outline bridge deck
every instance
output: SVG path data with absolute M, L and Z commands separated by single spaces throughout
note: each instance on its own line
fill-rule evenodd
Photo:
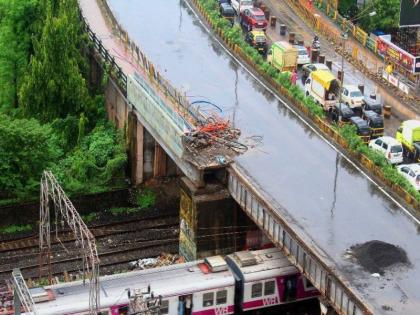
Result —
M 242 130 L 244 139 L 248 136 L 261 135 L 264 143 L 237 159 L 237 164 L 248 173 L 248 179 L 265 194 L 277 213 L 329 268 L 334 269 L 336 274 L 344 280 L 357 296 L 366 302 L 375 314 L 417 314 L 420 307 L 420 244 L 419 227 L 396 202 L 392 200 L 366 176 L 307 125 L 231 58 L 214 39 L 210 37 L 182 1 L 155 0 L 151 5 L 139 0 L 125 1 L 112 0 L 110 3 L 119 19 L 126 27 L 130 35 L 156 64 L 160 65 L 162 73 L 179 87 L 184 88 L 192 99 L 207 98 L 223 108 L 225 116 L 233 117 L 236 126 Z M 346 257 L 345 253 L 351 246 L 373 240 L 379 240 L 399 246 L 405 250 L 411 263 L 411 267 L 397 267 L 385 272 L 383 276 L 376 278 Z M 79 0 L 82 2 L 95 2 L 91 0 Z M 91 16 L 93 22 L 99 17 Z

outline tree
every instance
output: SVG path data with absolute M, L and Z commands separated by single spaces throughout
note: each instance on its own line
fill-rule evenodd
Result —
M 123 170 L 127 160 L 123 138 L 121 134 L 116 132 L 113 126 L 106 124 L 97 126 L 89 135 L 84 137 L 80 144 L 69 154 L 53 168 L 54 173 L 63 185 L 65 190 L 71 193 L 84 193 L 101 191 L 107 188 L 115 177 L 120 178 L 124 176 Z
M 398 27 L 399 21 L 400 0 L 372 0 L 366 3 L 366 9 L 362 10 L 359 21 L 360 24 L 365 31 L 370 32 L 377 30 L 381 30 L 388 33 L 392 29 Z M 370 17 L 368 13 L 375 11 L 376 15 Z
M 47 125 L 42 126 L 35 119 L 12 119 L 4 114 L 0 114 L 0 196 L 14 198 L 22 195 L 26 195 L 37 189 L 43 170 L 51 166 L 51 163 L 56 160 L 61 156 L 61 152 L 58 147 L 54 136 L 52 136 L 50 127 Z
M 47 3 L 47 14 L 40 38 L 34 45 L 34 54 L 31 59 L 28 73 L 25 77 L 19 94 L 22 107 L 24 112 L 27 116 L 36 117 L 44 122 L 50 121 L 55 118 L 64 118 L 68 115 L 78 116 L 83 112 L 94 107 L 92 99 L 89 95 L 86 81 L 82 74 L 84 60 L 81 54 L 81 49 L 83 38 L 81 32 L 76 0 L 63 0 L 59 2 L 52 1 Z M 59 3 L 59 8 L 54 7 Z
M 0 108 L 4 111 L 10 111 L 18 106 L 18 90 L 27 67 L 32 49 L 32 43 L 31 36 L 35 31 L 36 26 L 39 19 L 39 11 L 38 0 L 0 0 L 0 15 L 1 17 L 0 28 Z

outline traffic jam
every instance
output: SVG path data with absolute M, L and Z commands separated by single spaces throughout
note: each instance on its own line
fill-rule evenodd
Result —
M 304 90 L 305 96 L 313 98 L 325 111 L 328 120 L 341 126 L 348 124 L 353 125 L 362 141 L 372 149 L 385 157 L 389 163 L 396 166 L 398 171 L 403 175 L 416 190 L 420 191 L 420 160 L 420 120 L 409 120 L 402 122 L 394 137 L 384 135 L 384 118 L 390 118 L 390 107 L 382 104 L 375 94 L 365 95 L 362 87 L 355 84 L 343 84 L 333 73 L 330 67 L 323 63 L 311 63 L 311 50 L 316 51 L 319 56 L 321 46 L 318 36 L 314 36 L 313 42 L 307 47 L 293 38 L 286 41 L 269 42 L 266 33 L 269 22 L 263 10 L 254 6 L 253 0 L 218 0 L 219 4 L 220 14 L 231 22 L 233 27 L 237 22 L 243 30 L 245 41 L 261 53 L 268 63 L 280 72 L 289 72 L 291 83 L 296 84 Z M 286 30 L 283 24 L 280 28 L 280 35 L 286 35 Z M 299 78 L 302 84 L 297 84 Z

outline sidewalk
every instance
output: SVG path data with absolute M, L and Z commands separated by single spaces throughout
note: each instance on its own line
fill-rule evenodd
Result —
M 415 102 L 404 101 L 394 90 L 371 79 L 368 74 L 359 70 L 354 64 L 349 62 L 345 58 L 344 63 L 344 83 L 356 85 L 361 84 L 365 84 L 365 94 L 369 95 L 371 92 L 376 92 L 384 103 L 391 105 L 393 112 L 392 120 L 387 120 L 387 127 L 389 134 L 393 134 L 399 125 L 401 120 L 420 118 L 420 106 L 416 106 Z M 304 40 L 306 45 L 310 45 L 316 32 L 304 21 L 300 17 L 287 1 L 271 0 L 264 0 L 264 4 L 269 8 L 271 15 L 277 16 L 277 24 L 275 29 L 268 26 L 267 35 L 271 41 L 288 40 L 288 33 L 284 36 L 281 36 L 279 30 L 281 24 L 285 24 L 288 28 L 288 32 L 294 32 L 297 40 Z M 331 60 L 333 63 L 333 72 L 336 73 L 341 67 L 341 55 L 337 52 L 338 48 L 334 43 L 327 40 L 322 36 L 320 37 L 321 45 L 321 54 L 326 56 L 326 60 Z M 354 38 L 349 38 L 348 42 L 354 43 L 361 49 L 368 50 L 362 46 Z M 329 20 L 328 25 L 334 28 L 335 32 L 340 32 L 339 27 Z M 367 51 L 365 55 L 374 60 L 378 59 L 371 51 Z M 378 63 L 383 64 L 379 59 Z

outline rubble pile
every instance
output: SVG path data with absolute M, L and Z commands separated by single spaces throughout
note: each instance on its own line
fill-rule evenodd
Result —
M 207 148 L 211 146 L 227 148 L 239 153 L 243 153 L 247 150 L 247 146 L 238 142 L 238 140 L 241 134 L 240 130 L 232 127 L 229 121 L 225 121 L 220 118 L 213 117 L 204 124 L 192 132 L 185 135 L 185 144 L 190 150 L 197 151 Z
M 371 273 L 384 274 L 386 269 L 398 264 L 403 265 L 408 265 L 409 263 L 408 257 L 403 249 L 397 246 L 380 241 L 375 240 L 360 244 L 351 247 L 350 251 L 355 258 L 362 267 Z
M 154 258 L 146 258 L 135 261 L 129 263 L 130 269 L 142 270 L 154 268 L 158 267 L 171 265 L 185 262 L 185 261 L 184 257 L 177 254 L 163 253 L 161 253 L 158 257 Z

